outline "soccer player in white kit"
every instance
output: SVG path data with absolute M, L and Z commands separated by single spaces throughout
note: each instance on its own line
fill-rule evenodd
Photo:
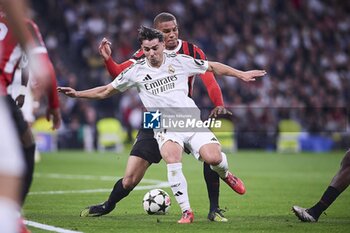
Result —
M 165 47 L 162 33 L 158 30 L 145 27 L 141 27 L 139 31 L 139 41 L 146 57 L 142 59 L 124 71 L 110 84 L 82 91 L 77 91 L 69 87 L 59 87 L 58 91 L 72 97 L 80 98 L 101 99 L 105 98 L 133 87 L 137 87 L 142 102 L 147 110 L 153 110 L 158 108 L 177 109 L 184 109 L 189 108 L 194 109 L 199 115 L 200 111 L 192 99 L 187 96 L 189 90 L 187 82 L 189 76 L 197 74 L 201 74 L 207 71 L 212 71 L 216 74 L 236 77 L 246 81 L 255 81 L 255 77 L 261 77 L 267 73 L 263 70 L 255 70 L 243 72 L 217 62 L 210 62 L 203 60 L 195 59 L 189 56 L 181 54 L 172 54 L 168 55 L 163 52 Z M 161 130 L 155 130 L 155 137 L 158 143 L 162 157 L 167 164 L 168 176 L 168 180 L 174 195 L 182 210 L 182 217 L 177 223 L 191 223 L 194 218 L 190 205 L 187 190 L 187 182 L 183 174 L 181 161 L 184 144 L 190 148 L 192 154 L 198 159 L 202 160 L 211 165 L 211 167 L 231 188 L 237 192 L 245 192 L 245 188 L 243 182 L 228 171 L 228 166 L 226 155 L 221 152 L 220 145 L 215 136 L 209 129 L 204 132 L 180 132 Z

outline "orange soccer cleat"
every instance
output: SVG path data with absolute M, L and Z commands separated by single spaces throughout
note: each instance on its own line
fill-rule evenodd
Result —
M 19 232 L 22 233 L 31 233 L 31 232 L 26 226 L 23 218 L 20 218 L 19 221 Z
M 192 211 L 193 210 L 188 210 L 184 211 L 181 218 L 178 222 L 178 223 L 183 224 L 187 224 L 192 223 L 194 219 L 194 215 Z
M 226 178 L 222 180 L 226 181 L 224 182 L 227 184 L 236 192 L 241 195 L 243 195 L 246 191 L 244 184 L 242 180 L 235 176 L 230 172 L 228 172 Z

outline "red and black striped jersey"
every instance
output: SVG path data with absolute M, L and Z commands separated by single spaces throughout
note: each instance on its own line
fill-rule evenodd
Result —
M 6 93 L 6 87 L 11 83 L 14 76 L 15 71 L 18 66 L 23 55 L 23 51 L 9 26 L 6 16 L 2 15 L 0 18 L 0 66 L 0 82 L 2 93 Z M 30 38 L 32 47 L 31 50 L 32 53 L 47 53 L 45 46 L 38 28 L 34 22 L 28 19 L 27 18 L 26 22 L 28 29 L 30 33 Z
M 24 56 L 24 52 L 20 46 L 18 41 L 15 37 L 11 28 L 10 28 L 5 14 L 0 14 L 0 94 L 4 95 L 8 94 L 6 88 L 12 83 L 15 73 L 23 56 Z M 56 90 L 57 84 L 56 79 L 56 75 L 52 64 L 48 56 L 47 50 L 38 27 L 33 21 L 29 19 L 25 19 L 26 25 L 29 32 L 30 48 L 29 52 L 34 55 L 43 62 L 49 71 L 51 80 L 51 90 L 47 93 L 49 101 L 50 108 L 59 108 L 59 102 L 58 95 Z M 26 85 L 26 82 L 22 82 L 23 85 Z

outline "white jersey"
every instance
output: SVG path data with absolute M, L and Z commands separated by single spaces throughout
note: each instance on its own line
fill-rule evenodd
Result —
M 193 58 L 183 54 L 168 54 L 164 53 L 164 57 L 163 64 L 158 68 L 152 67 L 148 62 L 146 58 L 142 59 L 124 71 L 112 82 L 112 86 L 119 91 L 124 91 L 132 87 L 136 87 L 139 92 L 139 95 L 146 109 L 151 110 L 157 108 L 198 108 L 192 99 L 188 95 L 189 91 L 188 82 L 188 77 L 197 74 L 204 74 L 208 68 L 208 61 Z

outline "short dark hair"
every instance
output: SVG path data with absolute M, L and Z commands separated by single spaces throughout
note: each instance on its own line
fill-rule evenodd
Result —
M 141 45 L 144 40 L 148 40 L 159 39 L 159 42 L 163 42 L 164 40 L 163 34 L 159 30 L 151 28 L 145 27 L 146 26 L 141 26 L 138 31 L 138 40 L 140 43 Z
M 173 21 L 177 21 L 174 15 L 170 13 L 166 12 L 163 12 L 159 14 L 154 18 L 153 25 L 156 28 L 158 24 L 165 22 Z

